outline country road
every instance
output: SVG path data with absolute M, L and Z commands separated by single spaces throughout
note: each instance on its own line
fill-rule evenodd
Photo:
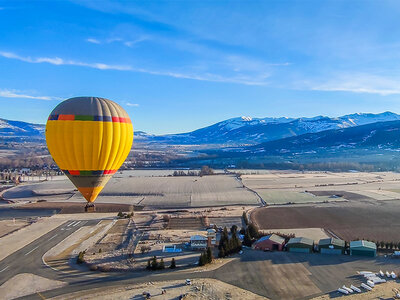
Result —
M 53 279 L 57 276 L 57 272 L 46 266 L 42 261 L 42 257 L 46 252 L 59 243 L 71 234 L 83 226 L 92 226 L 97 224 L 100 220 L 90 220 L 88 221 L 70 221 L 65 223 L 51 231 L 19 250 L 8 256 L 4 259 L 0 261 L 0 285 L 7 281 L 7 280 L 20 273 L 31 273 L 52 279 Z

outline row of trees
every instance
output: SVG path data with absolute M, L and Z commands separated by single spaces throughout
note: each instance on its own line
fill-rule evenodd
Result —
M 185 171 L 179 170 L 180 171 L 175 171 L 173 172 L 173 176 L 199 176 L 199 171 L 194 171 L 190 170 L 186 172 Z
M 162 257 L 159 263 L 155 255 L 153 258 L 148 260 L 146 269 L 149 270 L 161 270 L 165 269 L 165 264 L 163 259 Z M 171 263 L 169 267 L 171 269 L 175 269 L 176 267 L 176 263 L 174 258 L 172 258 Z
M 188 170 L 187 172 L 181 170 L 177 170 L 173 172 L 173 176 L 201 176 L 212 175 L 214 174 L 214 170 L 207 166 L 202 166 L 201 170 L 199 171 Z
M 374 242 L 377 246 L 378 249 L 389 249 L 391 250 L 400 249 L 400 242 L 388 241 L 376 241 L 378 242 Z
M 199 258 L 199 262 L 198 264 L 199 266 L 203 266 L 207 264 L 212 263 L 213 259 L 213 256 L 212 251 L 210 247 L 208 247 L 206 251 L 202 252 L 202 253 Z

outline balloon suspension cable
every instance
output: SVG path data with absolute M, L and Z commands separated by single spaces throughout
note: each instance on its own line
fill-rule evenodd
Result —
M 94 203 L 87 203 L 85 207 L 85 212 L 95 212 L 96 210 Z

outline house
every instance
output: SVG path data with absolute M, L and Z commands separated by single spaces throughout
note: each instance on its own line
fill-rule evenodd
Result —
M 375 243 L 363 240 L 359 240 L 357 241 L 351 241 L 350 244 L 350 255 L 367 256 L 371 257 L 375 257 L 376 255 L 377 248 Z
M 331 238 L 327 238 L 325 239 L 321 239 L 318 244 L 318 248 L 320 253 L 325 254 L 344 254 L 345 248 L 345 241 L 341 240 L 342 239 Z
M 285 241 L 285 239 L 275 234 L 271 234 L 263 237 L 253 243 L 252 248 L 256 250 L 271 251 L 282 251 Z
M 206 250 L 208 246 L 208 237 L 207 237 L 203 235 L 194 235 L 190 237 L 190 245 L 192 249 L 193 250 Z
M 286 245 L 288 251 L 292 252 L 311 253 L 314 245 L 314 241 L 308 238 L 302 237 L 297 237 L 295 238 L 291 238 L 287 244 Z

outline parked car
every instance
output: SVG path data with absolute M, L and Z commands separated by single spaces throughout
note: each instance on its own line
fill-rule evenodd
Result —
M 186 279 L 186 282 L 185 280 L 186 285 L 191 285 L 192 284 L 190 279 Z

